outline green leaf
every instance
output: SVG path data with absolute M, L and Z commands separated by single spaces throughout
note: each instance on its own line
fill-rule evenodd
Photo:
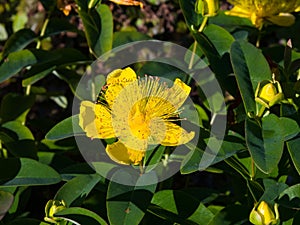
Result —
M 21 123 L 17 121 L 11 121 L 2 125 L 2 128 L 5 128 L 5 130 L 9 130 L 9 131 L 14 133 L 15 137 L 14 135 L 15 140 L 34 140 L 34 138 L 30 130 L 26 126 Z
M 113 48 L 132 42 L 146 40 L 150 40 L 151 38 L 145 34 L 139 32 L 133 31 L 118 31 L 120 32 L 115 32 L 113 35 Z
M 112 49 L 113 31 L 113 19 L 112 14 L 108 6 L 103 4 L 99 4 L 96 8 L 88 9 L 87 1 L 81 1 L 77 0 L 76 2 L 78 5 L 78 12 L 82 20 L 85 30 L 87 41 L 91 51 L 97 56 L 99 56 Z
M 60 211 L 54 214 L 55 218 L 56 217 L 62 218 L 70 222 L 77 222 L 74 224 L 91 225 L 107 225 L 107 222 L 95 213 L 89 210 L 83 208 L 75 207 L 70 207 L 72 208 L 67 208 Z
M 230 51 L 230 48 L 234 40 L 233 36 L 227 31 L 223 28 L 219 26 L 213 24 L 209 24 L 209 25 L 205 27 L 204 32 L 203 32 L 213 44 L 218 52 L 221 56 L 225 53 Z
M 183 191 L 171 190 L 164 190 L 156 193 L 153 197 L 151 203 L 156 205 L 160 207 L 177 215 L 180 218 L 174 218 L 174 222 L 180 223 L 180 221 L 176 221 L 176 219 L 183 220 L 187 220 L 192 221 L 200 225 L 208 224 L 211 219 L 213 218 L 214 214 L 201 203 L 200 200 L 189 194 Z M 170 220 L 171 218 L 166 219 Z
M 292 160 L 295 167 L 299 175 L 300 175 L 300 150 L 299 152 L 300 146 L 300 137 L 297 137 L 297 138 L 287 141 L 287 147 Z
M 72 116 L 60 122 L 53 127 L 46 135 L 46 139 L 53 140 L 58 140 L 63 139 L 74 136 L 79 135 L 84 135 L 85 133 L 79 125 L 79 114 Z
M 201 15 L 196 13 L 195 11 L 195 7 L 196 1 L 194 0 L 189 1 L 183 0 L 179 0 L 179 3 L 185 19 L 188 26 L 190 30 L 197 30 L 200 25 L 202 20 L 202 16 Z
M 32 66 L 25 75 L 24 74 L 25 78 L 22 82 L 22 85 L 25 86 L 30 85 L 41 79 L 50 73 L 55 69 L 58 67 L 64 67 L 68 65 L 80 64 L 84 63 L 88 63 L 91 61 L 88 61 L 85 55 L 84 55 L 79 51 L 75 49 L 71 48 L 62 48 L 64 49 L 59 49 L 49 52 L 48 55 L 47 61 L 44 61 L 40 63 L 38 63 Z
M 18 186 L 43 185 L 48 185 L 57 183 L 61 181 L 60 175 L 56 171 L 50 167 L 46 165 L 40 163 L 34 160 L 26 158 L 9 158 L 5 159 L 1 158 L 0 161 L 0 171 L 6 171 L 6 173 L 0 174 L 0 182 L 2 187 Z
M 286 141 L 296 136 L 300 131 L 300 129 L 298 123 L 294 120 L 289 118 L 283 117 L 281 117 L 279 118 L 282 129 L 282 132 L 284 136 L 284 140 Z
M 279 118 L 275 114 L 271 114 L 262 118 L 262 127 L 257 121 L 247 118 L 245 126 L 246 138 L 246 142 L 249 149 L 251 155 L 256 165 L 259 169 L 265 173 L 271 173 L 273 169 L 277 166 L 281 158 L 282 152 L 283 152 L 284 138 L 282 125 Z
M 13 155 L 17 157 L 27 157 L 35 159 L 37 159 L 37 150 L 34 138 L 31 132 L 26 126 L 21 123 L 17 121 L 11 121 L 2 125 L 1 129 L 0 130 L 0 138 L 3 142 L 8 151 Z M 9 138 L 1 138 L 1 133 L 5 133 Z
M 245 41 L 235 41 L 231 47 L 231 60 L 233 68 L 238 84 L 238 85 L 247 113 L 256 113 L 256 107 L 255 98 L 254 94 L 258 85 L 258 83 L 264 80 L 271 80 L 271 71 L 267 62 L 261 51 L 249 43 Z
M 14 200 L 14 196 L 10 193 L 5 191 L 1 191 L 0 189 L 0 222 L 10 208 Z
M 279 196 L 281 192 L 283 192 L 287 187 L 288 189 L 288 185 L 284 183 L 273 181 L 275 180 L 268 179 L 264 179 L 263 181 L 265 189 L 265 191 L 264 193 L 259 200 L 260 201 L 265 201 L 273 204 L 275 199 Z
M 228 206 L 217 213 L 213 219 L 208 225 L 224 225 L 241 224 L 246 224 L 244 223 L 248 222 L 248 218 L 250 211 L 248 208 L 243 205 L 230 205 Z
M 205 169 L 207 169 L 201 166 L 203 163 L 207 166 L 205 162 L 203 162 L 204 154 L 205 154 L 205 158 L 206 158 L 211 161 L 210 164 L 211 165 L 215 164 L 228 158 L 240 151 L 245 149 L 244 141 L 236 137 L 231 136 L 227 136 L 222 142 L 222 144 L 218 152 L 214 153 L 214 152 L 207 149 L 206 154 L 203 150 L 198 147 L 193 150 L 187 154 L 181 164 L 181 168 L 180 170 L 182 174 L 187 174 L 201 170 Z M 217 147 L 219 142 L 221 141 L 213 137 L 212 137 L 208 140 L 211 142 L 211 146 L 214 146 L 213 142 L 216 142 L 215 143 Z
M 40 56 L 46 56 L 44 51 L 30 50 L 25 49 L 27 50 L 23 50 L 9 54 L 7 58 L 4 59 L 0 66 L 0 82 L 2 82 L 8 79 L 12 76 L 18 73 L 21 69 L 25 67 L 33 64 L 37 62 L 38 62 Z
M 8 54 L 21 50 L 25 47 L 32 42 L 36 40 L 37 36 L 31 29 L 22 29 L 11 35 L 4 45 L 1 57 L 3 58 L 7 57 Z
M 157 166 L 157 163 L 159 163 L 161 159 L 166 148 L 165 146 L 161 146 L 161 145 L 157 148 L 152 149 L 154 150 L 147 150 L 145 155 L 144 162 L 146 162 L 146 166 L 145 172 L 149 172 Z
M 286 189 L 279 195 L 278 202 L 281 205 L 285 206 L 285 207 L 299 210 L 300 208 L 300 184 L 296 184 Z
M 83 175 L 76 177 L 69 181 L 60 188 L 56 194 L 54 198 L 55 199 L 60 201 L 63 200 L 66 204 L 67 206 L 71 206 L 78 205 L 78 200 L 80 204 L 81 203 L 100 180 L 101 178 L 98 174 L 95 174 L 91 175 Z
M 35 96 L 32 95 L 26 96 L 15 93 L 8 93 L 8 94 L 4 96 L 1 102 L 0 111 L 0 123 L 2 123 L 13 120 L 17 120 L 21 122 L 21 123 L 25 123 L 25 120 L 28 113 L 30 109 L 33 105 L 35 100 Z
M 111 225 L 124 225 L 139 224 L 143 217 L 149 205 L 154 192 L 156 188 L 156 184 L 155 180 L 157 180 L 155 173 L 148 173 L 141 176 L 132 174 L 123 170 L 119 170 L 112 175 L 112 180 L 109 184 L 107 192 L 107 208 L 109 221 Z M 112 182 L 115 181 L 127 183 L 130 181 L 132 186 L 127 186 L 120 183 Z M 143 184 L 150 180 L 155 184 L 144 186 Z

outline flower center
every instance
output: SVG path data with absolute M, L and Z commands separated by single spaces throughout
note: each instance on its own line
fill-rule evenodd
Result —
M 151 132 L 149 127 L 150 123 L 149 119 L 147 119 L 145 114 L 141 112 L 138 106 L 135 106 L 131 112 L 130 112 L 128 120 L 129 122 L 130 129 L 133 135 L 138 138 L 141 139 L 146 139 L 150 136 Z M 138 105 L 137 103 L 136 105 Z

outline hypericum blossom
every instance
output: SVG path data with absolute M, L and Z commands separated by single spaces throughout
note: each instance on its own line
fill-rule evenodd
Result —
M 149 145 L 155 145 L 160 144 L 166 146 L 177 146 L 189 142 L 194 136 L 195 132 L 188 132 L 175 123 L 181 120 L 179 116 L 180 108 L 187 98 L 190 92 L 190 87 L 183 83 L 180 79 L 176 79 L 173 86 L 169 87 L 158 78 L 156 77 L 145 76 L 145 78 L 137 78 L 136 74 L 129 66 L 128 68 L 115 70 L 107 76 L 106 83 L 101 92 L 96 103 L 85 101 L 81 102 L 80 111 L 79 124 L 90 138 L 98 138 L 103 139 L 118 138 L 118 141 L 107 145 L 106 150 L 109 157 L 117 163 L 138 165 L 141 162 Z
M 295 17 L 290 12 L 296 12 L 300 11 L 300 0 L 285 0 L 287 1 L 279 0 L 227 0 L 235 6 L 230 10 L 225 13 L 228 15 L 236 16 L 250 19 L 253 25 L 260 29 L 262 28 L 264 23 L 269 22 L 281 26 L 290 26 L 295 22 Z

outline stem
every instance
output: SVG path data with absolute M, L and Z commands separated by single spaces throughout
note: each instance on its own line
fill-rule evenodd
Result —
M 251 172 L 250 179 L 253 180 L 255 176 L 255 166 L 253 158 L 251 158 Z
M 191 57 L 189 63 L 188 69 L 191 70 L 193 66 L 195 56 L 197 47 L 197 41 L 194 41 L 194 44 Z M 204 16 L 203 20 L 199 29 L 198 28 L 198 32 L 202 33 L 207 23 L 208 19 L 208 17 L 206 16 Z M 190 76 L 187 77 L 186 83 L 189 84 L 192 78 L 191 74 Z
M 208 18 L 209 17 L 205 16 L 198 31 L 201 33 L 201 31 L 202 33 L 207 23 L 208 19 Z

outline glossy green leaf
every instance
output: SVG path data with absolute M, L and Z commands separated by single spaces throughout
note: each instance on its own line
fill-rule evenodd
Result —
M 83 224 L 92 225 L 107 225 L 107 222 L 98 215 L 95 213 L 89 210 L 83 208 L 75 207 L 70 207 L 72 208 L 67 208 L 62 210 L 57 213 L 54 214 L 55 218 L 56 217 L 62 218 L 70 222 L 77 222 L 74 224 L 85 225 Z
M 17 121 L 11 121 L 2 125 L 2 129 L 3 128 L 13 133 L 12 135 L 14 135 L 13 138 L 15 138 L 17 140 L 34 140 L 34 138 L 30 130 L 26 126 L 21 123 Z
M 90 50 L 97 56 L 99 56 L 112 49 L 113 31 L 113 19 L 112 14 L 108 6 L 103 4 L 96 5 L 96 8 L 88 9 L 87 1 L 81 1 L 77 0 L 76 2 L 78 5 L 78 12 L 82 20 L 83 24 L 85 28 L 85 33 Z
M 165 190 L 156 193 L 153 197 L 151 203 L 156 205 L 162 208 L 175 214 L 180 218 L 184 220 L 192 221 L 200 225 L 208 224 L 211 219 L 213 218 L 214 214 L 201 203 L 200 200 L 189 194 L 183 191 L 169 190 Z M 174 218 L 176 220 L 172 222 L 181 223 L 178 221 Z
M 48 166 L 31 159 L 25 158 L 11 158 L 5 159 L 1 158 L 0 161 L 0 171 L 8 171 L 0 175 L 0 182 L 2 187 L 17 186 L 40 185 L 48 185 L 57 183 L 61 181 L 60 175 L 52 168 Z
M 300 184 L 296 184 L 286 189 L 280 194 L 278 199 L 278 203 L 288 208 L 298 209 L 299 211 L 300 207 Z
M 124 171 L 126 170 L 119 170 L 112 176 L 112 180 L 109 184 L 107 192 L 107 208 L 109 221 L 111 225 L 124 225 L 139 224 L 143 217 L 152 198 L 154 192 L 156 188 L 157 179 L 154 173 L 142 174 L 144 175 L 140 176 Z M 144 186 L 143 184 L 150 180 L 155 184 Z M 129 183 L 130 180 L 132 186 L 127 186 L 119 182 Z M 119 183 L 113 182 L 114 181 L 118 181 Z
M 271 173 L 273 169 L 277 166 L 282 154 L 283 150 L 284 139 L 283 128 L 279 118 L 275 114 L 271 114 L 262 118 L 262 127 L 254 120 L 247 118 L 245 126 L 246 131 L 246 142 L 249 149 L 251 155 L 256 165 L 259 169 L 265 173 Z
M 160 146 L 157 148 L 152 149 L 154 150 L 147 150 L 145 155 L 144 162 L 146 162 L 146 166 L 145 172 L 148 172 L 155 168 L 160 161 L 166 148 L 165 146 Z
M 264 80 L 271 80 L 271 71 L 269 67 L 268 63 L 265 58 L 261 51 L 249 43 L 245 41 L 235 41 L 231 47 L 231 60 L 233 68 L 241 95 L 244 103 L 245 108 L 248 113 L 256 113 L 256 107 L 255 98 L 254 94 L 258 85 L 258 83 Z
M 297 137 L 297 138 L 287 141 L 287 146 L 290 156 L 295 167 L 299 175 L 300 173 L 300 150 L 299 152 L 300 146 L 300 137 Z
M 195 8 L 196 1 L 194 0 L 189 1 L 183 0 L 179 0 L 180 6 L 189 29 L 193 30 L 197 30 L 200 25 L 202 20 L 202 16 L 201 15 L 196 13 Z
M 49 52 L 48 55 L 47 61 L 44 61 L 40 63 L 38 63 L 32 66 L 25 75 L 24 74 L 25 78 L 22 82 L 22 85 L 25 86 L 30 85 L 41 79 L 50 73 L 55 69 L 60 66 L 64 67 L 68 65 L 80 64 L 84 63 L 88 63 L 91 62 L 87 60 L 87 57 L 77 50 L 72 48 L 62 48 L 64 49 L 59 49 Z
M 33 135 L 32 134 L 30 130 L 24 125 L 20 122 L 16 121 L 9 121 L 2 125 L 2 127 L 0 130 L 1 133 L 5 133 L 9 138 L 1 138 L 5 146 L 9 152 L 13 155 L 17 157 L 26 157 L 30 158 L 37 159 L 37 150 Z M 0 137 L 2 136 L 1 134 Z
M 79 116 L 78 114 L 67 118 L 54 126 L 46 135 L 46 139 L 53 140 L 58 140 L 63 139 L 77 135 L 84 135 L 85 133 L 79 125 Z
M 15 93 L 8 93 L 8 94 L 4 96 L 1 102 L 0 111 L 0 123 L 2 123 L 13 120 L 17 120 L 21 122 L 21 123 L 25 123 L 25 120 L 28 113 L 30 109 L 33 105 L 35 100 L 35 96 L 32 95 L 26 96 Z
M 263 180 L 265 191 L 259 200 L 260 201 L 265 201 L 269 203 L 274 203 L 274 201 L 280 194 L 281 193 L 287 188 L 288 188 L 288 185 L 284 183 L 274 181 L 274 180 L 269 179 L 265 179 Z
M 295 120 L 289 118 L 283 117 L 281 117 L 279 118 L 282 129 L 282 132 L 284 136 L 284 140 L 286 141 L 294 137 L 300 132 L 300 128 L 298 124 Z
M 14 196 L 10 193 L 5 191 L 1 191 L 0 189 L 0 222 L 10 208 L 14 200 Z
M 16 74 L 22 69 L 27 66 L 31 65 L 38 62 L 39 58 L 40 60 L 42 56 L 44 60 L 46 56 L 44 51 L 33 50 L 29 50 L 25 49 L 27 50 L 23 50 L 15 52 L 14 52 L 8 55 L 0 65 L 0 82 L 2 82 L 8 79 L 12 76 Z
M 228 136 L 222 142 L 220 149 L 216 152 L 210 151 L 208 148 L 205 154 L 204 151 L 198 147 L 194 149 L 186 155 L 184 159 L 181 164 L 181 168 L 180 170 L 182 174 L 187 174 L 201 170 L 206 169 L 205 167 L 202 167 L 202 165 L 207 165 L 206 163 L 202 161 L 203 159 L 204 153 L 206 159 L 210 161 L 208 165 L 212 165 L 224 160 L 230 157 L 240 151 L 245 149 L 246 148 L 242 140 L 238 138 L 232 136 L 232 137 Z M 216 144 L 217 147 L 219 142 L 220 144 L 220 140 L 216 139 L 213 137 L 210 138 L 211 146 L 213 146 L 212 142 L 213 140 Z
M 203 32 L 209 39 L 213 44 L 218 52 L 221 56 L 225 53 L 230 51 L 230 48 L 234 40 L 233 36 L 227 31 L 223 28 L 219 26 L 213 24 L 209 24 L 204 30 Z
M 11 35 L 7 41 L 5 43 L 2 53 L 2 58 L 4 58 L 10 53 L 15 52 L 21 50 L 25 47 L 32 42 L 36 40 L 37 36 L 31 29 L 22 29 Z
M 60 201 L 63 200 L 66 204 L 68 206 L 72 206 L 80 204 L 100 180 L 101 178 L 98 174 L 94 174 L 92 175 L 83 175 L 76 177 L 69 181 L 60 188 L 56 194 L 54 198 L 55 199 Z

